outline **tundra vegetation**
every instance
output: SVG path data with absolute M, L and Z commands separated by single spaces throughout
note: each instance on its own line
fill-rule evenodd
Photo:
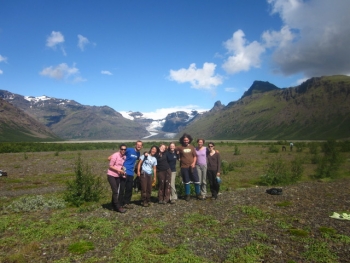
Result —
M 190 202 L 185 202 L 181 197 L 183 190 L 181 179 L 177 176 L 177 187 L 180 198 L 175 205 L 157 205 L 157 190 L 152 191 L 153 205 L 147 208 L 140 206 L 140 193 L 133 194 L 134 208 L 123 214 L 114 212 L 110 204 L 111 194 L 106 177 L 108 164 L 107 157 L 119 148 L 116 143 L 0 143 L 0 170 L 7 171 L 8 175 L 0 178 L 0 262 L 202 262 L 349 262 L 350 232 L 350 221 L 329 218 L 333 212 L 350 213 L 350 142 L 330 140 L 321 142 L 295 141 L 293 151 L 289 149 L 287 141 L 246 142 L 214 141 L 222 157 L 222 175 L 221 194 L 217 200 L 197 200 L 193 197 Z M 265 190 L 272 187 L 282 188 L 282 195 L 268 195 Z M 148 151 L 151 145 L 161 142 L 145 142 L 143 151 Z M 130 148 L 135 143 L 126 143 Z M 282 151 L 282 146 L 286 146 L 287 151 Z

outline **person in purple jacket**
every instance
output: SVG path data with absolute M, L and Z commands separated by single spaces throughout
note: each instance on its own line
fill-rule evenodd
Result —
M 207 191 L 207 155 L 209 151 L 207 147 L 204 146 L 205 140 L 200 138 L 201 139 L 197 139 L 197 144 L 196 151 L 197 157 L 196 164 L 196 168 L 200 183 L 201 196 L 199 198 L 200 200 L 204 200 L 206 199 Z

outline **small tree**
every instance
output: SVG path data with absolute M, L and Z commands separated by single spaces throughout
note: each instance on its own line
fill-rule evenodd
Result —
M 291 167 L 290 182 L 294 183 L 301 179 L 302 175 L 304 171 L 303 163 L 303 159 L 299 157 L 296 157 L 291 163 Z
M 335 140 L 328 140 L 327 142 L 322 145 L 322 149 L 324 153 L 324 154 L 319 163 L 316 169 L 316 173 L 314 177 L 318 179 L 327 178 L 333 178 L 337 177 L 340 166 L 342 164 L 343 160 L 339 150 L 337 149 Z
M 75 169 L 75 179 L 67 182 L 67 188 L 64 196 L 66 201 L 78 207 L 85 202 L 99 201 L 102 196 L 104 190 L 102 182 L 100 177 L 93 175 L 89 166 L 82 161 L 80 153 L 76 162 Z
M 234 155 L 240 155 L 240 151 L 237 145 L 235 145 L 234 150 Z
M 266 174 L 261 177 L 260 179 L 260 183 L 264 185 L 273 185 L 286 184 L 288 181 L 288 170 L 286 169 L 286 165 L 280 157 L 270 162 L 269 162 L 267 167 Z

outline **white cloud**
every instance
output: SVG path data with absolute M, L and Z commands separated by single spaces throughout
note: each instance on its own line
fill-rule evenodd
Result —
M 46 46 L 53 48 L 54 48 L 58 45 L 65 42 L 64 37 L 61 32 L 52 31 L 50 36 L 48 37 L 47 38 L 46 42 Z
M 6 63 L 7 62 L 7 58 L 2 56 L 1 54 L 0 56 L 0 62 L 5 62 Z
M 241 30 L 237 30 L 233 35 L 231 39 L 227 40 L 224 44 L 225 48 L 227 49 L 229 54 L 233 55 L 229 56 L 222 66 L 225 71 L 230 74 L 234 74 L 243 71 L 249 71 L 252 67 L 259 68 L 261 63 L 260 56 L 266 49 L 261 44 L 256 41 L 249 43 L 245 38 L 245 33 Z
M 111 71 L 103 70 L 102 69 L 101 74 L 108 75 L 114 75 L 110 72 Z
M 55 50 L 56 48 L 56 46 L 60 46 L 60 48 L 64 56 L 68 55 L 67 54 L 62 44 L 65 42 L 64 37 L 62 33 L 60 32 L 52 31 L 50 36 L 48 37 L 47 38 L 46 42 L 46 46 L 51 48 Z
M 75 76 L 75 79 L 80 77 L 75 75 L 78 75 L 79 73 L 79 69 L 74 66 L 76 65 L 74 65 L 71 67 L 69 67 L 66 63 L 62 63 L 58 65 L 54 67 L 55 66 L 51 66 L 43 69 L 40 73 L 40 75 L 41 75 L 56 79 L 66 79 L 70 77 L 71 76 Z
M 231 92 L 236 93 L 234 92 L 239 92 L 239 89 L 235 88 L 225 88 L 226 93 L 227 92 Z
M 3 72 L 0 68 L 0 75 L 4 74 L 3 73 Z
M 347 14 L 350 9 L 350 1 L 344 0 L 310 0 L 306 1 L 300 0 L 267 0 L 272 8 L 272 13 L 279 15 L 282 20 L 283 25 L 280 31 L 265 31 L 262 37 L 267 47 L 275 47 L 273 58 L 274 64 L 278 67 L 280 72 L 286 75 L 301 73 L 308 77 L 337 74 L 350 74 L 350 33 L 350 16 Z
M 88 39 L 85 37 L 79 34 L 78 37 L 78 47 L 82 50 L 80 51 L 84 51 L 85 46 L 90 43 Z
M 184 83 L 188 82 L 191 83 L 192 87 L 198 89 L 202 89 L 211 90 L 223 82 L 221 75 L 215 75 L 215 71 L 216 65 L 213 63 L 209 63 L 205 62 L 202 69 L 197 69 L 195 63 L 191 64 L 188 69 L 183 68 L 178 70 L 170 70 L 169 79 L 180 83 Z

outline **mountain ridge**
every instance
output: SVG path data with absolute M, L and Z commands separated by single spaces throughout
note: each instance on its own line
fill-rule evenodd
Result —
M 31 116 L 43 123 L 61 138 L 71 140 L 140 139 L 144 138 L 161 139 L 167 139 L 179 136 L 185 131 L 196 137 L 202 137 L 208 139 L 307 139 L 348 138 L 348 132 L 350 128 L 350 77 L 339 75 L 334 76 L 316 77 L 307 80 L 298 86 L 286 88 L 280 88 L 266 81 L 254 81 L 252 85 L 239 100 L 230 102 L 226 107 L 218 100 L 208 112 L 200 113 L 194 110 L 190 112 L 180 111 L 169 113 L 165 118 L 157 120 L 144 117 L 142 112 L 128 112 L 127 118 L 122 114 L 107 106 L 92 106 L 84 105 L 72 100 L 56 99 L 45 96 L 37 97 L 24 96 L 0 90 L 0 96 L 23 110 Z
M 204 114 L 200 121 L 195 122 L 186 127 L 186 132 L 190 133 L 192 136 L 215 139 L 254 139 L 252 140 L 281 139 L 345 139 L 349 138 L 350 122 L 350 77 L 339 75 L 332 76 L 312 78 L 304 82 L 300 86 L 281 89 L 273 89 L 269 91 L 253 93 L 227 105 L 222 111 Z M 177 135 L 180 136 L 181 132 Z

